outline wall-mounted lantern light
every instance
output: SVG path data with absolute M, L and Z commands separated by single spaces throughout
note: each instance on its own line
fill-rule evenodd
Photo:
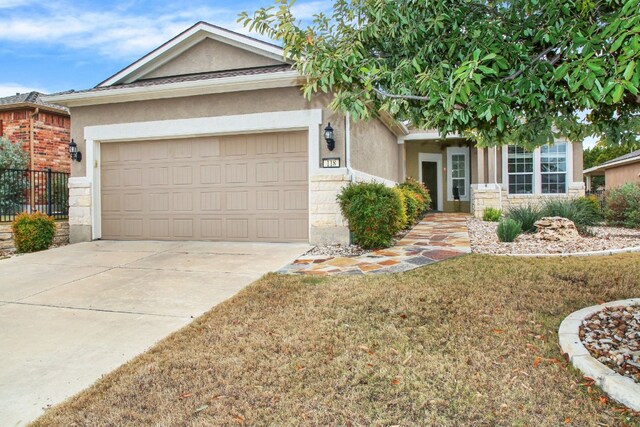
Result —
M 327 144 L 327 149 L 328 147 L 329 151 L 333 151 L 335 147 L 334 132 L 329 122 L 328 125 L 324 130 L 324 137 Z
M 77 149 L 77 145 L 74 141 L 73 139 L 72 139 L 69 145 L 69 152 L 72 160 L 74 160 L 80 162 L 82 158 L 82 154 Z

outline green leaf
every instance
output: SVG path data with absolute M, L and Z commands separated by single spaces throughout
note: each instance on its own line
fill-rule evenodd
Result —
M 632 60 L 627 66 L 623 74 L 623 77 L 628 81 L 632 79 L 635 68 L 636 63 Z
M 612 99 L 614 103 L 618 103 L 621 100 L 624 93 L 624 86 L 622 85 L 616 85 L 612 93 Z

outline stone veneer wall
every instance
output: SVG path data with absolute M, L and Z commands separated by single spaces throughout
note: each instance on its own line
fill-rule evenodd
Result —
M 528 195 L 509 195 L 506 190 L 501 190 L 496 186 L 492 184 L 478 184 L 472 185 L 471 192 L 471 211 L 474 216 L 478 218 L 482 218 L 484 209 L 490 207 L 507 211 L 513 207 L 539 204 L 551 198 L 572 198 L 581 197 L 585 195 L 584 183 L 574 183 L 569 185 L 568 191 L 566 195 L 544 195 L 540 194 Z M 501 191 L 502 200 L 500 200 L 500 193 Z
M 310 183 L 310 210 L 309 214 L 310 228 L 310 234 L 309 239 L 311 244 L 323 244 L 330 243 L 349 244 L 350 240 L 350 234 L 346 222 L 341 213 L 336 198 L 341 189 L 350 182 L 348 175 L 320 175 L 312 177 Z
M 15 248 L 11 223 L 2 223 L 0 226 L 0 251 L 13 251 Z M 69 225 L 68 221 L 56 221 L 56 233 L 53 242 L 54 245 L 61 245 L 69 242 Z
M 75 243 L 92 240 L 92 229 L 91 206 L 92 205 L 90 184 L 85 177 L 71 177 L 69 180 L 69 243 Z

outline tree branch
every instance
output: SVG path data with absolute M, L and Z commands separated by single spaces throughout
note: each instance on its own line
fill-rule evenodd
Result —
M 406 95 L 392 94 L 385 91 L 381 89 L 373 88 L 374 92 L 381 96 L 385 98 L 396 99 L 414 100 L 419 101 L 428 101 L 430 97 L 426 96 Z M 463 110 L 464 106 L 456 103 L 453 107 L 457 110 Z
M 555 49 L 556 49 L 556 46 L 553 46 L 546 49 L 532 59 L 530 63 L 532 64 L 539 61 L 549 53 Z M 521 75 L 525 70 L 522 70 L 522 69 L 502 79 L 503 82 L 510 81 L 515 79 Z
M 375 88 L 373 88 L 374 92 L 375 92 L 381 96 L 386 98 L 397 99 L 416 100 L 419 101 L 428 101 L 430 97 L 426 96 L 406 95 L 391 94 L 383 90 Z

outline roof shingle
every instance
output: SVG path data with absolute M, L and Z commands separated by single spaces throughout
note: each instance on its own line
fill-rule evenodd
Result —
M 0 107 L 7 107 L 16 104 L 32 104 L 36 106 L 41 106 L 67 113 L 69 113 L 69 109 L 63 106 L 43 101 L 41 98 L 46 95 L 36 91 L 31 92 L 23 93 L 16 93 L 16 95 L 5 97 L 0 98 Z

